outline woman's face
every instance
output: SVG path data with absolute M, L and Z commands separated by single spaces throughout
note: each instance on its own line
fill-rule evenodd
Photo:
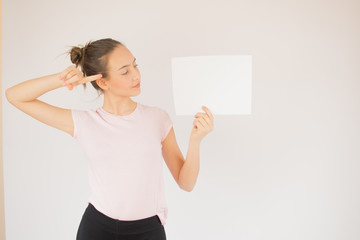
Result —
M 141 75 L 137 65 L 135 57 L 132 54 L 126 47 L 120 45 L 111 52 L 108 58 L 108 64 L 107 69 L 108 75 L 106 83 L 107 87 L 107 90 L 116 95 L 127 96 L 131 96 L 138 95 L 140 91 L 140 87 L 134 87 L 140 83 Z

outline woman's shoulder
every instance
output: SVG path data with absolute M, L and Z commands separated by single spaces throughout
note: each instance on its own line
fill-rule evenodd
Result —
M 93 109 L 86 109 L 76 108 L 72 108 L 71 111 L 76 112 L 82 113 L 86 113 L 89 114 L 98 112 L 99 108 Z
M 86 109 L 76 108 L 72 108 L 71 111 L 73 115 L 76 115 L 82 118 L 89 117 L 94 117 L 98 115 L 99 109 L 100 108 L 94 109 Z
M 165 111 L 162 107 L 153 105 L 148 105 L 142 104 L 140 103 L 144 110 L 150 113 L 159 114 L 164 114 L 164 111 L 166 114 L 166 109 Z

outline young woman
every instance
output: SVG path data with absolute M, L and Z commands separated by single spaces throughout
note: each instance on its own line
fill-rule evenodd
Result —
M 129 97 L 140 95 L 141 76 L 135 58 L 126 46 L 118 41 L 108 38 L 89 42 L 83 47 L 72 47 L 69 52 L 73 65 L 58 73 L 26 81 L 7 89 L 6 96 L 9 102 L 22 111 L 45 124 L 66 132 L 79 141 L 88 157 L 89 171 L 89 183 L 92 192 L 78 229 L 77 240 L 140 239 L 165 240 L 166 236 L 164 227 L 167 217 L 167 209 L 162 172 L 162 159 L 166 163 L 173 177 L 180 188 L 189 192 L 194 188 L 199 173 L 199 149 L 201 140 L 213 129 L 213 114 L 204 106 L 205 113 L 196 113 L 192 128 L 187 156 L 184 158 L 177 144 L 171 120 L 167 112 L 158 107 L 145 105 L 134 101 Z M 62 109 L 36 99 L 47 92 L 65 86 L 70 90 L 81 83 L 86 87 L 86 82 L 90 82 L 99 93 L 104 95 L 104 104 L 95 110 Z M 81 71 L 77 70 L 80 65 Z

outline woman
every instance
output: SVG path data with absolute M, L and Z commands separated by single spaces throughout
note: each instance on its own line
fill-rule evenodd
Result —
M 152 239 L 161 240 L 166 239 L 164 226 L 167 218 L 167 209 L 162 172 L 162 160 L 163 158 L 180 189 L 190 192 L 195 185 L 199 170 L 199 149 L 201 140 L 213 129 L 213 116 L 207 108 L 203 107 L 205 113 L 196 113 L 190 137 L 188 152 L 185 160 L 177 144 L 171 120 L 167 112 L 157 107 L 144 105 L 129 98 L 140 93 L 141 76 L 135 58 L 125 45 L 115 40 L 109 38 L 87 43 L 83 48 L 73 47 L 69 52 L 73 65 L 58 73 L 26 81 L 7 89 L 6 94 L 8 101 L 23 112 L 44 123 L 68 133 L 78 141 L 88 156 L 89 172 L 89 181 L 92 192 L 78 229 L 77 240 L 138 239 Z M 95 110 L 62 109 L 36 99 L 45 93 L 63 86 L 70 90 L 82 83 L 86 88 L 86 82 L 90 82 L 99 93 L 104 95 L 103 106 Z M 77 70 L 80 65 L 81 71 Z

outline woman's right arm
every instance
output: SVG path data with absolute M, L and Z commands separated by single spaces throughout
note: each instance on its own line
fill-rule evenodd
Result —
M 70 66 L 62 72 L 25 81 L 7 89 L 6 94 L 7 100 L 13 105 L 20 110 L 34 118 L 48 125 L 63 131 L 73 136 L 74 127 L 71 110 L 58 107 L 51 105 L 37 99 L 39 97 L 45 93 L 63 86 L 64 81 L 61 79 L 63 78 L 68 82 L 67 86 L 71 91 L 74 86 L 90 81 L 98 79 L 100 75 L 95 75 L 87 77 L 83 77 L 83 75 L 78 69 L 73 66 Z
M 54 127 L 67 133 L 73 136 L 73 128 L 74 128 L 72 119 L 71 110 L 58 107 L 51 105 L 37 99 L 37 98 L 45 93 L 63 86 L 63 81 L 60 80 L 60 76 L 61 72 L 56 74 L 54 74 L 22 82 L 6 90 L 6 96 L 8 101 L 17 108 L 25 113 L 38 120 L 50 126 Z

